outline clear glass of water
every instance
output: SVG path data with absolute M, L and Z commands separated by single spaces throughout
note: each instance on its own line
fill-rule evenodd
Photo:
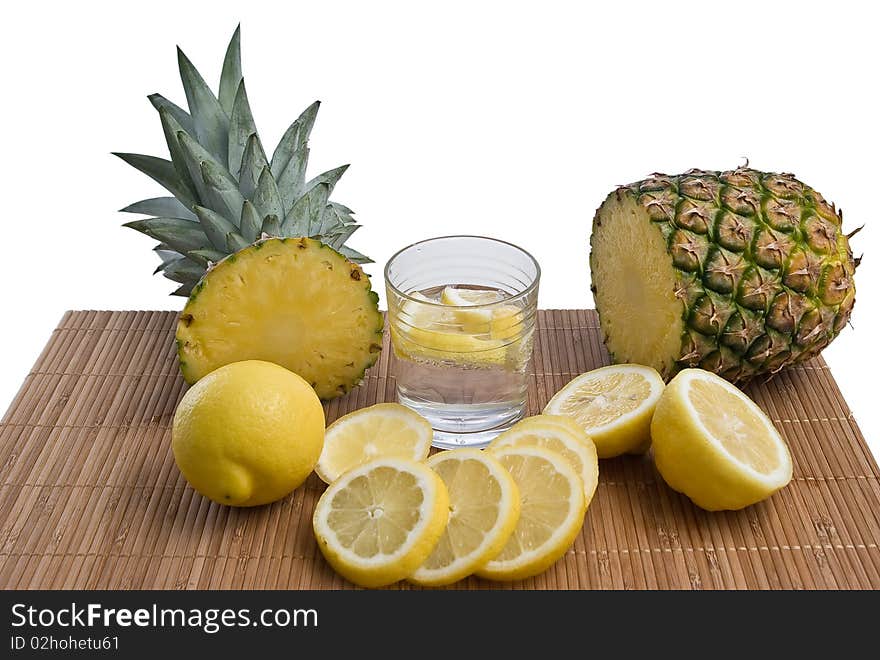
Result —
M 523 249 L 500 240 L 475 236 L 450 236 L 425 240 L 402 249 L 388 261 L 385 272 L 389 324 L 394 355 L 394 371 L 399 401 L 427 418 L 434 429 L 434 446 L 442 448 L 483 447 L 526 413 L 527 384 L 536 318 L 540 268 L 536 260 Z

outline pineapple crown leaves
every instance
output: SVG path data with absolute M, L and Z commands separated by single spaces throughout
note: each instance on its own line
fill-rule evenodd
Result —
M 344 244 L 359 227 L 350 208 L 329 199 L 348 164 L 307 179 L 308 141 L 321 103 L 317 101 L 306 108 L 284 133 L 269 159 L 259 138 L 241 70 L 240 30 L 237 26 L 227 47 L 216 96 L 185 54 L 178 48 L 178 65 L 186 99 L 187 111 L 157 93 L 147 97 L 159 115 L 170 159 L 127 153 L 114 154 L 161 185 L 173 196 L 149 198 L 130 204 L 120 211 L 150 216 L 124 224 L 159 241 L 155 250 L 161 262 L 155 272 L 181 285 L 173 294 L 187 296 L 212 264 L 264 237 L 308 237 L 318 239 L 357 263 L 371 263 L 370 259 Z

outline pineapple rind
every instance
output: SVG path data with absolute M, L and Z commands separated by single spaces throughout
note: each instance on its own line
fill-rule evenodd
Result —
M 789 174 L 766 173 L 747 168 L 723 172 L 695 170 L 673 176 L 659 174 L 611 192 L 594 217 L 590 259 L 596 303 L 606 343 L 616 362 L 633 361 L 633 355 L 619 349 L 629 338 L 620 339 L 615 317 L 631 313 L 603 303 L 603 293 L 597 289 L 597 273 L 622 256 L 620 250 L 645 251 L 644 244 L 607 248 L 614 242 L 602 240 L 612 214 L 631 206 L 630 221 L 655 227 L 666 240 L 666 261 L 673 267 L 674 281 L 668 283 L 680 301 L 683 321 L 680 346 L 639 360 L 658 369 L 667 380 L 684 367 L 702 367 L 737 383 L 763 373 L 771 373 L 815 356 L 836 337 L 850 318 L 855 298 L 853 279 L 856 266 L 842 223 L 842 215 L 818 193 Z M 655 340 L 644 328 L 633 328 L 648 342 Z M 651 310 L 638 310 L 643 318 L 650 318 Z
M 269 238 L 225 258 L 214 266 L 194 288 L 180 317 L 176 338 L 181 371 L 187 383 L 193 383 L 211 371 L 230 362 L 249 359 L 263 359 L 277 363 L 304 377 L 324 400 L 345 394 L 361 381 L 366 370 L 377 361 L 381 348 L 384 319 L 378 308 L 378 296 L 361 268 L 325 244 L 308 238 Z M 298 274 L 306 274 L 314 282 L 294 287 L 292 279 Z M 345 301 L 345 315 L 333 316 L 333 302 Z M 261 262 L 262 251 L 268 251 L 267 262 Z

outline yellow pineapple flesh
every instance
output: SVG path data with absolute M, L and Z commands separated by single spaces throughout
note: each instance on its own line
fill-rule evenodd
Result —
M 245 248 L 217 263 L 195 287 L 180 317 L 177 330 L 177 339 L 181 370 L 187 382 L 192 383 L 216 368 L 235 361 L 257 359 L 276 363 L 298 374 L 310 383 L 323 400 L 344 394 L 360 382 L 366 369 L 375 363 L 381 349 L 384 319 L 378 309 L 378 296 L 372 291 L 369 279 L 359 266 L 319 241 L 307 238 L 270 238 Z

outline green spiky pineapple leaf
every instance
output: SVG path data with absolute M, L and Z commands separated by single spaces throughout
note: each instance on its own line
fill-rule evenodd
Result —
M 163 270 L 163 275 L 170 280 L 183 284 L 196 284 L 202 276 L 204 271 L 200 264 L 193 261 L 186 257 L 179 256 L 167 264 Z
M 169 160 L 151 156 L 138 154 L 114 152 L 116 156 L 156 181 L 181 201 L 185 206 L 190 207 L 195 203 L 192 192 L 185 183 L 180 180 L 173 163 Z
M 261 233 L 272 237 L 281 236 L 281 226 L 279 217 L 276 215 L 267 215 L 264 219 L 261 228 Z
M 262 223 L 258 212 L 252 202 L 246 199 L 242 206 L 241 219 L 239 226 L 242 237 L 249 242 L 253 242 L 259 237 Z
M 264 217 L 268 215 L 274 215 L 280 218 L 284 216 L 283 205 L 278 187 L 269 167 L 264 167 L 260 175 L 256 191 L 255 190 L 253 202 L 260 214 Z
M 297 200 L 285 218 L 281 227 L 282 233 L 286 235 L 317 236 L 322 216 L 329 197 L 330 188 L 328 184 L 318 184 Z
M 211 247 L 207 236 L 199 223 L 177 218 L 155 217 L 125 223 L 124 226 L 134 229 L 164 243 L 173 250 L 183 254 L 189 251 Z
M 324 211 L 325 220 L 323 225 L 331 232 L 338 226 L 342 227 L 357 224 L 353 217 L 353 212 L 343 205 L 330 201 Z
M 260 176 L 264 168 L 268 168 L 268 162 L 265 153 L 257 135 L 255 134 L 249 137 L 243 154 L 239 177 L 239 188 L 243 196 L 247 199 L 252 200 L 256 191 Z
M 209 248 L 204 248 L 206 249 L 195 250 L 187 252 L 186 255 L 205 269 L 209 267 L 210 265 L 218 262 L 226 256 L 225 252 Z
M 157 197 L 139 201 L 120 209 L 121 212 L 132 213 L 147 215 L 173 217 L 186 219 L 194 221 L 197 219 L 194 213 L 186 207 L 176 197 Z
M 218 250 L 225 250 L 227 245 L 226 235 L 236 231 L 236 227 L 221 215 L 205 207 L 197 206 L 194 209 L 203 230 L 214 247 Z
M 329 191 L 331 195 L 334 188 L 342 176 L 350 166 L 346 164 L 325 172 L 315 177 L 305 184 L 304 190 L 308 191 L 313 187 L 321 183 L 329 185 Z
M 186 100 L 187 110 L 155 92 L 147 97 L 159 115 L 170 159 L 121 152 L 116 155 L 163 186 L 173 197 L 153 197 L 128 205 L 121 211 L 152 216 L 124 224 L 161 242 L 155 249 L 161 262 L 157 271 L 182 285 L 172 295 L 188 295 L 208 266 L 260 239 L 263 234 L 283 237 L 306 236 L 318 239 L 360 264 L 371 260 L 344 244 L 360 226 L 353 221 L 351 208 L 328 199 L 347 166 L 338 167 L 308 179 L 309 140 L 320 104 L 317 100 L 307 107 L 287 129 L 269 159 L 260 139 L 248 99 L 241 68 L 240 29 L 236 28 L 227 47 L 216 96 L 185 54 L 178 48 L 178 66 Z
M 349 224 L 331 233 L 322 235 L 327 239 L 328 245 L 338 251 L 349 239 L 354 232 L 360 228 L 360 225 L 354 224 Z
M 229 253 L 235 253 L 249 246 L 251 244 L 243 238 L 238 232 L 233 231 L 226 234 L 226 246 Z
M 240 24 L 234 31 L 227 48 L 222 68 L 219 89 L 218 99 L 221 107 L 228 115 L 232 115 L 235 98 L 243 77 L 241 65 L 240 42 Z
M 320 104 L 319 100 L 315 101 L 293 122 L 283 135 L 272 156 L 271 165 L 272 171 L 275 176 L 279 176 L 287 165 L 293 153 L 303 145 L 307 143 L 313 127 Z
M 161 94 L 150 94 L 148 98 L 157 111 L 166 110 L 170 113 L 186 132 L 192 134 L 196 134 L 192 117 L 184 110 L 172 102 L 166 99 Z
M 194 284 L 184 284 L 178 288 L 173 291 L 170 295 L 183 297 L 188 298 L 191 294 L 195 286 Z
M 202 77 L 182 50 L 178 48 L 178 59 L 180 74 L 190 113 L 193 119 L 195 135 L 199 142 L 220 161 L 224 163 L 228 162 L 228 140 L 229 120 L 227 114 L 223 110 L 219 102 Z
M 202 205 L 209 206 L 217 211 L 221 211 L 222 202 L 217 192 L 216 187 L 206 180 L 205 171 L 206 166 L 210 168 L 211 180 L 215 183 L 220 180 L 225 180 L 225 187 L 238 187 L 237 183 L 222 163 L 221 163 L 195 139 L 185 132 L 179 131 L 177 136 L 190 178 L 195 182 Z
M 229 220 L 231 224 L 236 225 L 239 218 L 244 200 L 236 182 L 231 178 L 227 172 L 210 161 L 201 161 L 201 168 L 203 179 L 208 188 L 215 203 L 213 208 Z
M 233 177 L 238 179 L 243 156 L 246 147 L 252 137 L 258 141 L 256 127 L 249 104 L 244 80 L 241 80 L 234 102 L 230 118 L 230 125 L 228 139 L 229 167 Z
M 368 257 L 346 245 L 338 247 L 337 251 L 354 263 L 363 264 L 374 263 L 374 261 Z
M 154 248 L 154 249 L 161 262 L 159 266 L 157 266 L 153 273 L 154 275 L 161 272 L 171 263 L 179 259 L 181 255 L 175 251 L 161 248 L 167 248 L 167 246 L 161 244 Z
M 169 109 L 166 107 L 159 110 L 160 118 L 170 156 L 179 180 L 188 188 L 193 200 L 203 201 L 206 193 L 200 179 L 195 177 L 195 173 L 191 168 L 191 164 L 181 143 L 179 135 L 188 135 Z
M 282 201 L 285 212 L 289 212 L 295 202 L 305 191 L 305 180 L 309 154 L 308 144 L 304 143 L 293 152 L 278 181 L 279 189 L 282 193 Z

